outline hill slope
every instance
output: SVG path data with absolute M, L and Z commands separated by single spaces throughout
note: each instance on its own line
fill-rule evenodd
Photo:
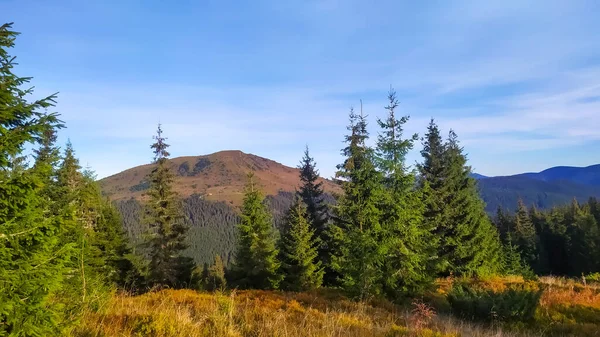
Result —
M 594 186 L 600 186 L 600 164 L 586 167 L 574 167 L 562 166 L 550 168 L 538 173 L 527 173 L 520 175 L 525 177 L 548 182 L 567 181 L 583 185 Z
M 239 151 L 223 151 L 212 154 L 201 156 L 178 157 L 170 160 L 171 166 L 176 175 L 175 189 L 184 199 L 197 193 L 206 201 L 221 201 L 236 207 L 241 204 L 247 173 L 252 171 L 266 195 L 277 196 L 282 192 L 293 192 L 300 184 L 298 169 L 289 167 L 268 159 Z M 481 196 L 487 204 L 487 211 L 491 213 L 499 207 L 514 209 L 519 198 L 523 199 L 527 205 L 534 205 L 540 208 L 546 208 L 570 202 L 574 197 L 583 202 L 591 196 L 600 196 L 600 164 L 583 168 L 562 166 L 548 169 L 538 173 L 529 173 L 500 177 L 488 177 L 474 173 L 472 176 L 478 180 Z M 145 179 L 152 169 L 152 164 L 132 168 L 112 176 L 102 179 L 100 183 L 105 194 L 115 201 L 127 200 L 131 198 L 139 200 L 143 199 L 143 194 L 148 185 Z M 329 194 L 341 192 L 339 186 L 328 180 L 323 180 L 325 189 Z
M 196 194 L 202 195 L 206 200 L 217 201 L 222 201 L 236 206 L 240 205 L 243 197 L 243 190 L 249 172 L 254 172 L 255 176 L 265 195 L 275 195 L 282 191 L 293 191 L 300 185 L 299 170 L 286 166 L 274 161 L 251 154 L 247 154 L 240 151 L 223 151 L 202 156 L 178 157 L 170 160 L 171 167 L 176 174 L 175 189 L 183 198 Z M 146 176 L 151 172 L 153 165 L 149 164 L 132 168 L 99 181 L 104 193 L 115 201 L 133 198 L 138 199 L 143 199 L 144 190 L 148 189 L 148 184 L 145 180 Z M 332 182 L 323 179 L 325 191 L 329 193 L 338 192 L 340 188 Z
M 534 205 L 541 209 L 549 208 L 553 206 L 568 203 L 575 198 L 581 202 L 586 201 L 590 196 L 600 197 L 600 164 L 586 167 L 578 167 L 560 166 L 551 168 L 535 173 L 526 173 L 509 176 L 488 177 L 475 173 L 471 174 L 478 182 L 480 193 L 487 205 L 486 210 L 491 213 L 500 206 L 506 209 L 515 209 L 519 197 L 529 206 Z
M 485 178 L 478 181 L 481 198 L 486 202 L 486 210 L 491 213 L 495 212 L 499 205 L 505 209 L 515 209 L 517 205 L 518 200 L 521 199 L 529 206 L 534 205 L 538 208 L 543 209 L 550 208 L 554 206 L 568 203 L 575 198 L 581 202 L 586 201 L 592 196 L 600 196 L 600 187 L 578 184 L 567 180 L 555 181 L 547 181 L 535 179 L 524 175 L 518 175 L 514 176 Z

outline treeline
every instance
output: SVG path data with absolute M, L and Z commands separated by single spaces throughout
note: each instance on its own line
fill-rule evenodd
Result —
M 496 224 L 507 247 L 519 253 L 522 263 L 530 272 L 539 275 L 555 275 L 579 277 L 594 273 L 600 272 L 600 203 L 593 196 L 586 204 L 573 200 L 571 204 L 542 211 L 532 207 L 528 209 L 523 202 L 519 201 L 515 211 L 510 211 L 499 208 L 495 220 Z
M 370 146 L 368 127 L 364 113 L 350 110 L 346 147 L 341 150 L 345 160 L 338 167 L 336 178 L 343 191 L 334 204 L 326 202 L 322 187 L 317 181 L 319 174 L 307 149 L 299 167 L 302 184 L 280 226 L 274 227 L 273 220 L 262 195 L 250 176 L 245 195 L 238 232 L 238 242 L 234 262 L 224 275 L 231 286 L 246 288 L 304 290 L 325 286 L 341 288 L 353 297 L 361 299 L 378 296 L 394 299 L 419 293 L 429 288 L 436 277 L 452 275 L 459 276 L 479 276 L 508 272 L 511 262 L 497 230 L 485 212 L 485 205 L 479 197 L 476 184 L 456 135 L 452 130 L 445 139 L 433 119 L 423 139 L 422 163 L 414 170 L 406 164 L 405 157 L 419 138 L 415 135 L 404 137 L 404 126 L 408 121 L 408 116 L 397 117 L 398 102 L 394 90 L 389 93 L 386 119 L 378 120 L 379 131 L 375 146 Z M 211 268 L 206 266 L 204 275 L 209 276 L 216 265 Z
M 457 136 L 451 129 L 445 138 L 433 119 L 422 139 L 422 162 L 413 170 L 406 165 L 405 157 L 419 138 L 415 135 L 403 137 L 403 127 L 409 118 L 396 116 L 397 100 L 393 90 L 389 93 L 386 119 L 378 120 L 378 137 L 374 146 L 370 146 L 366 115 L 350 110 L 346 147 L 342 149 L 345 160 L 339 165 L 336 175 L 343 192 L 334 204 L 326 204 L 322 188 L 317 182 L 318 172 L 307 148 L 300 166 L 302 184 L 280 227 L 273 227 L 270 213 L 250 175 L 238 230 L 238 243 L 234 263 L 230 269 L 222 272 L 219 284 L 245 288 L 280 289 L 299 291 L 325 286 L 341 288 L 354 298 L 383 297 L 397 299 L 418 294 L 430 288 L 436 278 L 449 276 L 476 277 L 498 274 L 522 275 L 531 278 L 545 274 L 580 276 L 598 272 L 600 244 L 598 221 L 599 206 L 595 198 L 581 206 L 575 199 L 572 204 L 542 212 L 535 209 L 527 210 L 521 201 L 515 214 L 499 211 L 494 223 L 485 211 L 485 205 L 478 194 L 477 185 Z M 224 269 L 218 256 L 215 265 L 205 269 L 204 275 L 215 281 L 215 271 Z

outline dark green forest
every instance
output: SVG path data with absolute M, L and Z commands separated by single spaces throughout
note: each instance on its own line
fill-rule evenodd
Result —
M 308 149 L 299 151 L 300 186 L 297 191 L 265 197 L 249 171 L 241 210 L 234 210 L 224 203 L 207 202 L 198 194 L 182 200 L 172 187 L 176 173 L 169 167 L 169 142 L 159 123 L 148 152 L 154 155 L 152 170 L 145 180 L 143 204 L 133 200 L 113 204 L 102 195 L 93 172 L 82 168 L 76 156 L 76 145 L 68 143 L 62 149 L 56 143 L 57 135 L 64 126 L 58 113 L 53 112 L 58 96 L 31 99 L 30 78 L 16 76 L 14 57 L 8 55 L 18 34 L 8 25 L 0 26 L 0 336 L 44 336 L 67 335 L 85 311 L 98 310 L 110 295 L 117 291 L 138 294 L 166 288 L 208 290 L 220 288 L 304 291 L 324 287 L 334 288 L 354 300 L 386 299 L 395 302 L 418 297 L 433 286 L 437 278 L 452 277 L 476 278 L 495 275 L 520 275 L 530 278 L 548 274 L 580 277 L 600 272 L 600 204 L 592 197 L 585 203 L 576 201 L 545 210 L 528 209 L 523 201 L 516 202 L 512 211 L 501 208 L 492 217 L 488 214 L 457 133 L 451 130 L 442 131 L 433 119 L 421 135 L 405 135 L 404 128 L 411 118 L 398 114 L 399 102 L 392 88 L 375 126 L 368 124 L 364 109 L 350 109 L 336 179 L 342 192 L 334 197 L 324 193 L 317 166 Z M 413 169 L 406 162 L 406 156 L 420 142 L 422 146 L 420 163 Z

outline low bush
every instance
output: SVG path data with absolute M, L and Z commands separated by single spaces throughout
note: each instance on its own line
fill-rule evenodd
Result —
M 506 322 L 528 322 L 533 320 L 543 292 L 543 288 L 538 284 L 534 282 L 528 282 L 508 284 L 504 289 L 500 290 L 487 289 L 477 285 L 464 282 L 460 282 L 453 285 L 447 296 L 448 301 L 454 314 L 466 319 L 491 322 L 495 321 Z
M 586 276 L 585 276 L 584 280 L 587 282 L 594 283 L 600 283 L 600 273 L 597 272 L 597 273 L 590 274 Z

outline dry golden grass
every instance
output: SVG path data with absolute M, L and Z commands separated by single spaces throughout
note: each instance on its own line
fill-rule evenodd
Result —
M 579 337 L 590 336 L 600 336 L 600 289 L 596 283 L 584 284 L 577 280 L 560 277 L 543 277 L 538 281 L 544 290 L 535 317 L 535 322 L 527 326 L 517 326 L 518 330 L 525 328 L 530 331 L 538 331 L 539 335 L 550 336 L 575 336 Z M 508 277 L 492 277 L 474 280 L 469 280 L 469 283 L 498 292 L 504 291 L 509 284 L 532 282 L 524 280 L 521 276 L 510 276 Z M 437 296 L 431 299 L 444 304 L 445 296 L 455 280 L 451 279 L 440 279 L 438 283 Z M 443 307 L 443 304 L 437 306 Z
M 241 291 L 228 293 L 201 293 L 189 290 L 165 290 L 134 297 L 125 295 L 115 296 L 101 313 L 86 312 L 81 326 L 74 332 L 74 336 L 87 337 L 96 336 L 113 337 L 146 336 L 167 337 L 200 336 L 324 336 L 370 336 L 425 336 L 436 337 L 481 336 L 527 336 L 522 334 L 515 334 L 459 321 L 445 315 L 439 316 L 399 307 L 386 302 L 380 302 L 376 304 L 356 303 L 334 293 L 291 293 L 256 291 Z
M 72 335 L 82 337 L 100 336 L 105 337 L 155 336 L 160 337 L 206 336 L 280 336 L 284 337 L 317 336 L 370 336 L 408 336 L 471 337 L 600 336 L 600 289 L 564 279 L 542 278 L 540 282 L 546 287 L 532 325 L 492 326 L 472 323 L 453 318 L 448 311 L 447 302 L 444 308 L 445 295 L 454 280 L 446 279 L 438 281 L 438 291 L 424 302 L 417 300 L 403 308 L 386 301 L 354 302 L 331 290 L 323 290 L 318 292 L 294 293 L 263 291 L 233 291 L 229 293 L 208 293 L 189 290 L 164 290 L 139 296 L 115 295 L 100 312 L 86 312 L 82 323 Z M 476 279 L 476 285 L 503 292 L 507 284 L 527 282 L 519 277 L 498 278 Z
M 548 336 L 600 336 L 600 290 L 596 284 L 590 285 L 585 285 L 577 281 L 563 278 L 549 277 L 544 277 L 539 281 L 547 286 L 540 301 L 540 305 L 536 319 Z

